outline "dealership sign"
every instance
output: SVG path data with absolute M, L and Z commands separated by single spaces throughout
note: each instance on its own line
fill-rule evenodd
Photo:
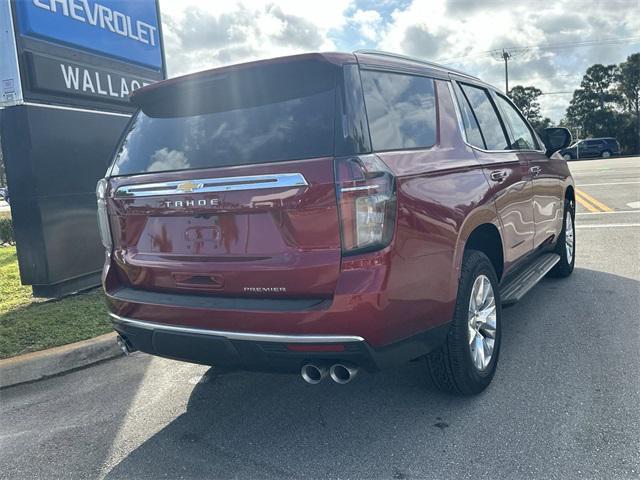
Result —
M 132 0 L 109 1 L 79 0 L 21 0 L 16 3 L 21 34 L 76 47 L 155 69 L 160 69 L 162 65 L 162 56 L 159 38 L 158 19 L 155 2 Z
M 0 146 L 12 199 L 11 206 L 21 281 L 32 286 L 36 296 L 54 297 L 98 285 L 104 256 L 96 221 L 95 184 L 103 177 L 122 134 L 135 108 L 128 99 L 132 91 L 165 78 L 166 74 L 158 0 L 0 0 Z
M 0 107 L 30 102 L 60 103 L 65 105 L 130 112 L 134 109 L 128 101 L 129 94 L 135 89 L 165 78 L 166 72 L 164 61 L 161 25 L 157 0 L 0 0 L 0 72 L 1 76 Z
M 126 101 L 130 92 L 154 81 L 137 76 L 128 75 L 102 68 L 95 68 L 73 62 L 66 61 L 31 53 L 28 57 L 32 72 L 31 85 L 34 90 L 45 91 L 67 95 L 74 95 L 114 101 Z

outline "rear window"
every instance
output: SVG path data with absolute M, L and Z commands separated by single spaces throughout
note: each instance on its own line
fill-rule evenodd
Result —
M 402 74 L 362 70 L 361 75 L 372 145 L 374 150 L 381 151 L 431 147 L 435 143 L 436 135 L 436 111 L 433 79 L 424 77 Z
M 264 65 L 195 81 L 163 86 L 140 99 L 141 108 L 134 118 L 114 162 L 111 175 L 126 175 L 155 172 L 253 164 L 333 155 L 336 70 L 332 65 L 316 61 L 300 61 L 287 64 Z

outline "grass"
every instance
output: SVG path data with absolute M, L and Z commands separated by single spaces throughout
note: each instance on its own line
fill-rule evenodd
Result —
M 10 217 L 11 215 L 10 211 L 0 211 L 0 218 Z
M 31 297 L 31 287 L 20 285 L 16 247 L 0 247 L 0 359 L 62 345 L 94 337 L 112 331 L 101 290 L 97 289 L 58 300 L 36 301 Z

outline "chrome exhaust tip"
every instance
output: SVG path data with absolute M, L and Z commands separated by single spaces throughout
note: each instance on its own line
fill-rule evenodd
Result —
M 328 369 L 326 365 L 317 364 L 309 363 L 302 366 L 301 371 L 301 376 L 304 381 L 310 384 L 318 384 L 326 377 L 328 373 Z
M 128 355 L 134 351 L 134 350 L 127 341 L 122 337 L 118 335 L 116 339 L 116 341 L 119 347 L 125 355 Z
M 359 370 L 357 366 L 349 364 L 342 364 L 338 363 L 331 366 L 330 371 L 330 375 L 333 381 L 339 384 L 346 384 L 350 382 L 357 374 Z

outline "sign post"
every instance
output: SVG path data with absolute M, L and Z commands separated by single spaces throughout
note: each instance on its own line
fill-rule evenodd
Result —
M 56 297 L 99 284 L 104 254 L 99 237 L 96 217 L 95 184 L 104 174 L 122 133 L 134 110 L 127 100 L 131 91 L 166 77 L 161 22 L 157 0 L 0 0 L 0 127 L 22 283 L 31 285 L 36 296 Z

